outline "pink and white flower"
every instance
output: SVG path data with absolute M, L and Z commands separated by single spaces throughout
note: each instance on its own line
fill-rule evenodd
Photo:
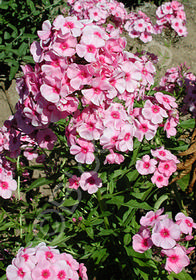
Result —
M 152 242 L 158 247 L 160 247 L 164 249 L 171 249 L 176 245 L 176 241 L 179 240 L 181 234 L 180 227 L 176 224 L 170 219 L 167 218 L 163 220 L 157 222 L 153 228 L 152 233 Z
M 88 191 L 89 194 L 92 194 L 97 192 L 98 190 L 98 188 L 102 187 L 102 181 L 98 176 L 97 172 L 91 171 L 89 172 L 84 172 L 81 176 L 79 183 L 81 188 L 85 191 Z
M 142 158 L 142 160 L 138 160 L 136 163 L 136 168 L 141 175 L 145 175 L 154 173 L 156 169 L 157 161 L 154 159 L 150 159 L 150 156 L 148 155 L 144 155 Z

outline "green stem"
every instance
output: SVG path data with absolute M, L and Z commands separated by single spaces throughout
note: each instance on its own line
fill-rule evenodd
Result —
M 20 172 L 19 174 L 20 162 L 20 156 L 18 156 L 17 161 L 17 174 L 18 172 L 17 185 L 18 197 L 19 203 L 21 198 L 20 191 L 20 174 L 19 176 Z M 23 238 L 22 225 L 22 211 L 20 208 L 19 215 L 20 233 L 20 237 L 21 239 Z
M 97 196 L 98 203 L 101 211 L 101 214 L 104 214 L 104 205 L 101 194 L 100 190 L 98 190 L 96 194 Z M 104 222 L 106 229 L 109 229 L 109 222 L 107 217 L 104 217 Z

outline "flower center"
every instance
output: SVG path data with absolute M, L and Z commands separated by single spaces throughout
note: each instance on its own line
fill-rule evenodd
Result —
M 22 268 L 19 268 L 17 272 L 18 276 L 22 278 L 25 276 L 25 273 Z
M 169 258 L 169 261 L 172 263 L 177 263 L 179 259 L 179 256 L 175 255 L 171 255 Z
M 64 270 L 60 270 L 62 271 L 59 271 L 58 276 L 57 274 L 58 279 L 65 279 L 66 275 L 66 274 Z
M 92 177 L 91 177 L 87 179 L 87 183 L 91 185 L 94 185 L 95 183 L 95 179 Z
M 51 274 L 49 270 L 47 269 L 46 269 L 42 271 L 42 274 L 41 274 L 44 279 L 45 279 L 49 278 Z
M 159 106 L 155 105 L 151 107 L 153 108 L 152 109 L 153 113 L 159 113 L 160 109 Z
M 86 147 L 82 147 L 81 150 L 82 153 L 86 154 L 88 152 L 88 148 Z
M 148 130 L 148 126 L 145 124 L 141 124 L 140 128 L 143 132 L 147 132 Z
M 145 162 L 143 165 L 143 168 L 148 169 L 150 166 L 149 162 Z
M 120 113 L 116 111 L 113 111 L 111 114 L 111 116 L 115 119 L 120 119 Z
M 164 238 L 166 238 L 170 236 L 169 231 L 167 228 L 165 228 L 160 231 L 160 235 Z
M 54 256 L 52 252 L 50 251 L 48 251 L 45 253 L 46 259 L 52 259 Z
M 0 184 L 0 188 L 5 190 L 8 189 L 9 185 L 8 184 L 6 181 L 2 181 Z

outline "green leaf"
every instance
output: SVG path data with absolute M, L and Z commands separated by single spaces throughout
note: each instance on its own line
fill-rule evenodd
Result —
M 13 30 L 12 34 L 10 35 L 14 38 L 16 38 L 18 35 L 18 31 L 16 27 L 10 23 L 8 23 L 7 26 Z
M 145 202 L 138 202 L 134 200 L 132 200 L 128 201 L 129 202 L 123 204 L 123 206 L 127 206 L 128 207 L 141 209 L 148 210 L 152 210 L 152 207 L 148 204 Z
M 110 234 L 116 235 L 113 229 L 102 229 L 99 233 L 98 235 L 101 236 L 107 236 L 112 235 Z
M 126 175 L 129 181 L 130 182 L 134 181 L 138 178 L 139 174 L 137 170 L 135 168 L 135 170 L 128 172 Z
M 128 233 L 124 235 L 124 243 L 125 245 L 129 245 L 129 242 L 130 244 L 132 237 L 131 239 L 131 234 Z
M 169 196 L 166 194 L 164 194 L 160 197 L 159 198 L 156 202 L 154 206 L 155 210 L 158 210 L 163 202 L 164 202 L 166 199 L 167 201 Z
M 35 188 L 37 188 L 41 186 L 46 185 L 53 183 L 54 183 L 54 180 L 45 178 L 44 176 L 43 178 L 39 178 L 34 181 L 26 191 L 27 192 Z
M 0 280 L 6 280 L 7 278 L 6 279 L 6 274 L 4 275 L 1 277 L 0 276 Z
M 94 232 L 92 227 L 86 227 L 85 229 L 88 236 L 92 239 L 94 239 Z
M 110 194 L 113 194 L 115 186 L 116 186 L 116 181 L 115 183 L 112 179 L 107 185 L 107 189 L 109 190 Z
M 32 13 L 35 9 L 35 8 L 34 4 L 31 0 L 27 0 L 27 4 L 30 8 Z
M 4 38 L 5 40 L 9 40 L 11 37 L 11 36 L 6 30 L 4 33 Z
M 193 279 L 187 272 L 183 271 L 179 272 L 181 273 L 175 274 L 173 271 L 170 275 L 176 279 L 183 280 L 193 280 Z
M 71 238 L 76 235 L 77 234 L 75 234 L 71 236 L 65 236 L 65 234 L 66 233 L 62 232 L 56 236 L 50 243 L 49 246 L 56 246 L 61 243 L 64 243 Z
M 20 46 L 18 50 L 18 54 L 20 57 L 26 54 L 27 48 L 28 48 L 28 44 L 24 42 L 20 45 Z
M 121 206 L 124 202 L 124 196 L 116 196 L 118 197 L 113 197 L 113 198 L 105 202 L 108 204 L 114 204 L 118 206 Z
M 9 77 L 9 81 L 11 81 L 15 76 L 19 68 L 19 64 L 17 61 L 17 64 L 11 67 Z
M 190 178 L 190 173 L 187 174 L 181 178 L 182 179 L 177 180 L 177 182 L 182 190 L 183 191 L 185 191 L 187 188 L 189 184 Z
M 195 119 L 190 119 L 183 121 L 178 125 L 181 127 L 185 129 L 193 129 L 195 126 Z

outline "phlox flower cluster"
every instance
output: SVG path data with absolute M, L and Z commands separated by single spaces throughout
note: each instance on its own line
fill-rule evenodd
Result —
M 187 36 L 187 31 L 185 26 L 186 18 L 183 5 L 176 1 L 168 2 L 162 5 L 158 8 L 156 12 L 157 18 L 157 22 L 155 26 L 152 23 L 149 17 L 147 17 L 141 10 L 137 13 L 133 12 L 128 12 L 125 8 L 123 3 L 120 3 L 114 0 L 77 0 L 73 1 L 71 0 L 67 2 L 71 8 L 69 12 L 70 15 L 75 15 L 79 19 L 89 19 L 93 21 L 98 25 L 102 25 L 108 23 L 108 19 L 111 23 L 107 24 L 107 30 L 114 33 L 114 27 L 118 29 L 120 32 L 124 31 L 128 31 L 129 36 L 132 38 L 139 38 L 142 42 L 146 43 L 152 40 L 152 34 L 162 33 L 161 32 L 165 27 L 169 27 L 175 30 L 176 34 L 180 36 Z
M 180 3 L 177 1 L 173 1 L 169 2 L 165 2 L 157 9 L 156 14 L 157 19 L 156 24 L 157 22 L 156 29 L 159 34 L 165 28 L 169 28 L 174 30 L 178 36 L 181 36 L 186 37 L 187 35 L 187 29 L 185 25 L 186 23 L 186 16 L 184 10 L 184 6 Z
M 78 263 L 70 254 L 64 253 L 60 253 L 59 250 L 54 247 L 49 247 L 43 242 L 35 247 L 20 248 L 16 256 L 12 261 L 12 264 L 7 267 L 6 271 L 6 275 L 8 280 L 63 280 L 77 280 L 81 279 L 86 280 L 88 279 L 87 273 L 86 275 L 87 270 L 83 263 Z
M 45 161 L 43 149 L 52 150 L 58 138 L 48 125 L 65 118 L 69 123 L 65 132 L 71 155 L 75 156 L 76 161 L 83 164 L 92 164 L 95 159 L 95 153 L 100 146 L 107 152 L 104 164 L 119 164 L 125 160 L 123 154 L 133 150 L 133 141 L 134 137 L 141 141 L 145 138 L 150 141 L 156 135 L 157 129 L 164 129 L 168 138 L 176 134 L 175 128 L 178 123 L 178 115 L 175 98 L 158 91 L 152 96 L 147 96 L 146 93 L 154 83 L 154 76 L 156 72 L 154 64 L 155 58 L 149 54 L 135 54 L 125 51 L 126 39 L 121 37 L 118 32 L 111 33 L 106 28 L 99 26 L 91 20 L 81 20 L 74 16 L 64 17 L 60 14 L 51 25 L 49 20 L 44 21 L 42 28 L 38 33 L 40 40 L 32 43 L 30 50 L 36 63 L 34 70 L 30 65 L 22 66 L 24 76 L 17 81 L 17 88 L 20 98 L 16 106 L 16 113 L 6 122 L 0 133 L 0 147 L 1 155 L 15 158 L 21 154 L 29 160 L 35 159 L 39 163 Z M 136 107 L 135 101 L 144 103 L 143 107 Z
M 186 95 L 184 96 L 182 108 L 182 112 L 185 114 L 190 113 L 194 116 L 196 116 L 196 103 L 195 99 L 196 85 L 196 76 L 192 73 L 188 71 L 189 67 L 188 68 L 186 63 L 182 64 L 177 67 L 173 67 L 167 70 L 165 74 L 161 79 L 159 86 L 155 88 L 155 90 L 162 91 L 166 91 L 171 93 L 172 95 L 179 87 L 185 90 Z
M 142 42 L 146 43 L 152 40 L 152 34 L 156 34 L 155 29 L 149 17 L 146 16 L 143 12 L 139 11 L 138 13 L 132 12 L 128 13 L 125 8 L 123 3 L 113 0 L 103 0 L 99 1 L 95 0 L 78 0 L 76 1 L 68 1 L 71 7 L 69 14 L 77 16 L 77 18 L 82 19 L 89 19 L 93 21 L 98 25 L 102 25 L 109 21 L 107 25 L 107 31 L 114 33 L 116 32 L 116 28 L 121 34 L 123 30 L 124 31 L 128 31 L 128 35 L 132 38 L 139 38 Z
M 154 185 L 155 183 L 157 187 L 160 188 L 169 184 L 169 179 L 172 174 L 177 170 L 177 165 L 175 164 L 179 163 L 179 161 L 176 156 L 171 153 L 171 152 L 167 150 L 162 146 L 163 147 L 158 148 L 155 150 L 151 150 L 151 153 L 154 158 L 150 158 L 150 156 L 148 155 L 144 155 L 141 160 L 137 160 L 136 164 L 136 168 L 138 172 L 142 175 L 145 175 L 152 174 L 151 180 Z
M 171 219 L 168 218 L 168 215 L 162 215 L 164 208 L 163 208 L 156 211 L 157 212 L 150 211 L 144 216 L 140 220 L 140 224 L 141 226 L 139 232 L 133 236 L 133 248 L 136 252 L 143 253 L 150 248 L 154 249 L 154 254 L 159 254 L 159 256 L 165 263 L 165 269 L 169 272 L 173 272 L 177 273 L 181 272 L 183 268 L 189 265 L 190 261 L 188 255 L 196 247 L 185 248 L 182 244 L 187 241 L 191 240 L 193 238 L 192 234 L 192 230 L 196 228 L 196 223 L 194 223 L 192 218 L 185 216 L 182 212 L 178 213 L 175 217 L 175 222 Z M 166 263 L 165 260 L 165 255 L 166 257 Z

